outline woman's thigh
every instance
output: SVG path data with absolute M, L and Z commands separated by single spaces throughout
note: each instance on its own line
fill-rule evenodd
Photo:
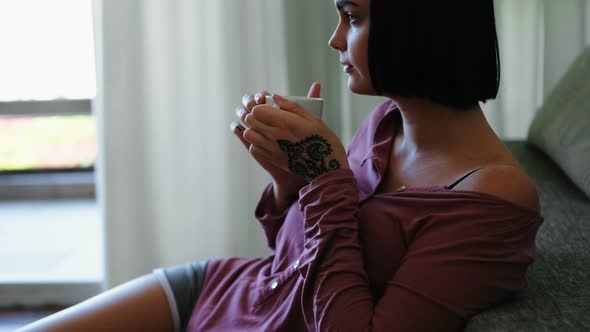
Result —
M 123 284 L 69 308 L 19 329 L 18 332 L 41 331 L 48 332 L 89 331 L 173 331 L 173 321 L 167 297 L 163 288 L 154 274 L 149 274 Z

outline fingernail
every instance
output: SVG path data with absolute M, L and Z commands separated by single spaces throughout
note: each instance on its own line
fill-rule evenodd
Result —
M 255 96 L 255 100 L 258 102 L 260 102 L 260 100 L 262 97 L 263 96 L 259 93 L 258 92 Z
M 273 96 L 273 100 L 276 102 L 283 102 L 287 101 L 287 100 L 279 95 L 275 94 Z
M 232 132 L 236 130 L 236 127 L 237 129 L 239 125 L 236 121 L 232 121 L 230 125 L 230 128 Z

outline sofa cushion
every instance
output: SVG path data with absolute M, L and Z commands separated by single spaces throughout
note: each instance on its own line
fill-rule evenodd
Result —
M 477 315 L 468 322 L 465 331 L 472 332 L 515 331 L 531 332 L 536 331 L 590 331 L 590 263 L 590 200 L 568 178 L 543 152 L 522 141 L 505 142 L 516 158 L 535 183 L 540 199 L 544 222 L 536 237 L 537 257 L 528 270 L 528 288 L 512 300 Z
M 529 129 L 528 141 L 543 151 L 554 160 L 576 185 L 590 197 L 590 48 L 587 48 L 577 59 L 547 98 L 542 106 L 537 112 Z

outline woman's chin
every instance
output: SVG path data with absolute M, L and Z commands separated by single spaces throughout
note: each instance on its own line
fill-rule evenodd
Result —
M 376 91 L 373 89 L 371 85 L 367 84 L 364 83 L 366 82 L 359 82 L 354 78 L 349 76 L 348 81 L 348 88 L 352 93 L 366 95 L 377 95 Z

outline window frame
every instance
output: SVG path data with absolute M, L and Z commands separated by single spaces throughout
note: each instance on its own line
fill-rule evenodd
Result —
M 35 210 L 37 202 L 41 205 L 48 202 L 60 205 L 60 210 L 70 213 L 69 209 L 75 211 L 76 202 L 89 200 L 96 202 L 95 166 L 85 168 L 43 169 L 21 171 L 0 171 L 0 201 L 6 206 L 23 206 L 23 217 L 18 216 L 18 211 L 10 216 L 17 220 L 9 220 L 5 227 L 10 227 L 12 222 L 18 224 L 20 218 L 27 218 L 28 211 Z M 104 285 L 104 270 L 100 276 L 80 280 L 76 277 L 66 278 L 51 276 L 44 277 L 42 272 L 37 278 L 37 273 L 23 279 L 9 274 L 0 278 L 0 306 L 5 308 L 26 309 L 50 304 L 69 306 L 87 299 L 105 290 Z M 30 116 L 48 116 L 93 115 L 93 95 L 86 98 L 75 99 L 27 100 L 0 101 L 0 117 L 9 116 L 25 117 Z M 69 229 L 56 229 L 57 226 L 50 225 L 57 231 L 69 232 Z M 23 251 L 21 258 L 26 259 L 29 255 Z M 88 18 L 94 20 L 94 12 Z M 90 1 L 90 8 L 94 11 L 94 7 Z M 93 39 L 94 49 L 97 42 Z M 93 55 L 96 61 L 96 50 Z M 103 223 L 100 215 L 99 222 Z M 96 204 L 97 210 L 101 207 Z M 31 257 L 31 262 L 36 261 Z
M 43 169 L 27 171 L 0 171 L 0 200 L 52 199 L 66 199 L 77 198 L 96 199 L 94 166 L 87 168 L 55 169 Z M 75 100 L 61 99 L 41 101 L 0 101 L 0 116 L 40 116 L 69 115 L 92 115 L 92 99 L 81 99 Z
M 0 171 L 0 201 L 29 202 L 48 200 L 63 201 L 85 199 L 96 200 L 95 177 L 94 167 L 87 168 L 55 169 L 43 169 L 27 171 Z M 12 282 L 0 281 L 0 306 L 7 308 L 35 308 L 51 304 L 67 307 L 83 301 L 104 291 L 104 275 L 102 280 L 73 280 L 53 281 L 49 282 L 43 279 Z M 64 115 L 93 115 L 92 108 L 93 99 L 74 100 L 20 101 L 0 102 L 0 116 L 41 116 Z
M 0 307 L 12 309 L 41 308 L 48 306 L 57 306 L 65 308 L 84 301 L 105 291 L 106 290 L 104 282 L 100 281 L 86 281 L 72 282 L 65 281 L 57 282 L 46 281 L 32 282 L 0 282 Z

